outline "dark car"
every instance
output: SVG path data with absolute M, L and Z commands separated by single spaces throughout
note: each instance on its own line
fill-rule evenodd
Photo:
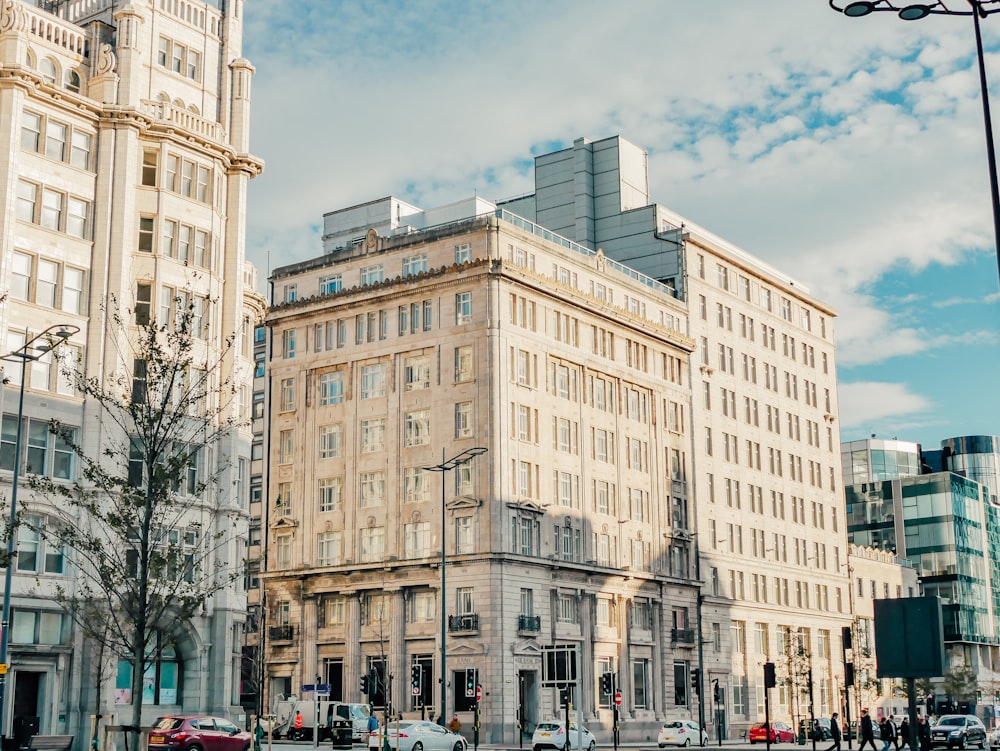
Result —
M 981 720 L 973 715 L 944 715 L 931 727 L 931 746 L 942 745 L 952 748 L 964 749 L 975 744 L 981 749 L 985 749 L 987 742 L 987 735 L 985 727 Z
M 160 717 L 153 724 L 149 734 L 148 751 L 249 751 L 252 736 L 224 718 L 208 716 L 173 715 Z
M 828 740 L 832 738 L 831 725 L 829 718 L 815 718 L 815 728 L 818 732 L 817 737 L 816 735 L 817 740 Z

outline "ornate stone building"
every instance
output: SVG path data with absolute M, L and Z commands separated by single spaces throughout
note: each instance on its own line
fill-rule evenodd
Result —
M 117 302 L 130 327 L 152 319 L 168 323 L 179 305 L 190 303 L 204 324 L 196 350 L 212 363 L 229 335 L 237 340 L 214 377 L 236 379 L 233 416 L 249 415 L 253 325 L 263 317 L 264 300 L 256 291 L 256 270 L 244 260 L 245 202 L 248 181 L 261 172 L 262 163 L 249 153 L 250 86 L 254 68 L 241 55 L 243 1 L 232 0 L 223 6 L 196 0 L 52 0 L 36 3 L 8 0 L 0 5 L 0 192 L 7 197 L 0 219 L 0 342 L 4 353 L 14 351 L 48 325 L 67 324 L 80 328 L 62 348 L 68 355 L 79 355 L 88 375 L 108 382 L 133 366 L 117 356 L 123 333 L 110 322 L 105 306 Z M 114 710 L 130 700 L 127 679 L 111 665 L 100 700 L 95 695 L 94 657 L 51 596 L 58 586 L 72 593 L 79 562 L 71 551 L 52 549 L 23 530 L 14 562 L 7 702 L 2 710 L 4 731 L 37 723 L 39 731 L 86 737 L 93 709 Z M 239 713 L 239 657 L 247 596 L 238 585 L 215 594 L 192 622 L 164 630 L 144 694 L 147 719 L 175 710 Z M 79 479 L 79 469 L 43 429 L 51 417 L 77 426 L 85 451 L 95 456 L 108 434 L 96 408 L 70 389 L 49 357 L 30 362 L 24 387 L 25 456 L 17 457 L 24 469 L 68 481 Z M 226 542 L 217 557 L 227 567 L 243 565 L 245 546 L 251 437 L 249 427 L 229 434 L 204 471 L 222 473 L 222 491 L 197 503 L 201 539 L 220 535 Z M 8 366 L 2 397 L 3 420 L 0 483 L 9 500 L 20 385 Z M 22 484 L 18 506 L 44 519 L 47 507 Z M 185 519 L 185 540 L 198 540 Z

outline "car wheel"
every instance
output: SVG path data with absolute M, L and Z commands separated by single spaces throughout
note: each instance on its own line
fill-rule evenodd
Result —
M 202 747 L 198 744 L 192 744 L 194 745 L 188 746 L 187 751 L 203 751 Z
M 421 742 L 418 741 L 414 743 L 412 747 L 412 751 L 422 751 L 423 747 Z
M 465 751 L 463 743 L 461 741 L 457 742 L 456 742 L 453 748 L 453 751 Z
M 596 742 L 592 739 L 588 747 L 588 751 L 595 751 L 596 747 Z
M 963 751 L 965 750 L 967 745 L 966 740 L 966 736 L 961 736 L 958 743 L 958 748 Z
M 685 748 L 690 746 L 690 739 L 688 738 L 687 740 L 686 738 L 683 745 Z

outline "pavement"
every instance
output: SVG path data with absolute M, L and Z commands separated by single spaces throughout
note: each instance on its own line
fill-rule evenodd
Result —
M 316 746 L 310 741 L 291 741 L 284 739 L 272 742 L 269 750 L 266 737 L 261 747 L 261 751 L 309 751 L 309 749 L 319 749 L 323 751 L 331 751 L 331 745 L 328 740 Z M 530 741 L 526 739 L 522 746 L 509 743 L 480 743 L 478 748 L 487 751 L 531 751 Z M 710 740 L 704 751 L 709 751 L 713 748 L 745 748 L 749 751 L 751 744 L 740 738 L 721 741 Z M 617 748 L 635 750 L 659 751 L 655 740 L 651 741 L 634 741 L 620 742 Z M 614 748 L 613 743 L 598 743 L 598 751 L 607 751 Z M 789 744 L 772 744 L 776 750 L 791 751 Z M 361 744 L 354 744 L 353 751 L 366 751 L 366 747 Z M 817 751 L 825 751 L 828 742 L 817 746 Z M 803 751 L 812 751 L 811 744 L 803 748 Z M 469 747 L 470 751 L 475 748 L 470 741 Z M 766 748 L 763 744 L 759 744 L 761 751 Z M 751 746 L 757 751 L 757 745 Z

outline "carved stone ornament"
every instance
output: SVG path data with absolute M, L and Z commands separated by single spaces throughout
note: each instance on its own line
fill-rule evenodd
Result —
M 112 46 L 106 43 L 102 43 L 99 49 L 97 67 L 97 75 L 104 75 L 115 71 L 117 64 L 117 60 L 114 52 Z
M 16 27 L 20 28 L 23 25 L 20 23 L 23 12 L 19 5 L 13 0 L 2 0 L 0 3 L 0 32 L 6 32 Z
M 378 233 L 374 228 L 370 228 L 366 235 L 366 246 L 368 250 L 373 250 L 376 248 L 378 240 Z

